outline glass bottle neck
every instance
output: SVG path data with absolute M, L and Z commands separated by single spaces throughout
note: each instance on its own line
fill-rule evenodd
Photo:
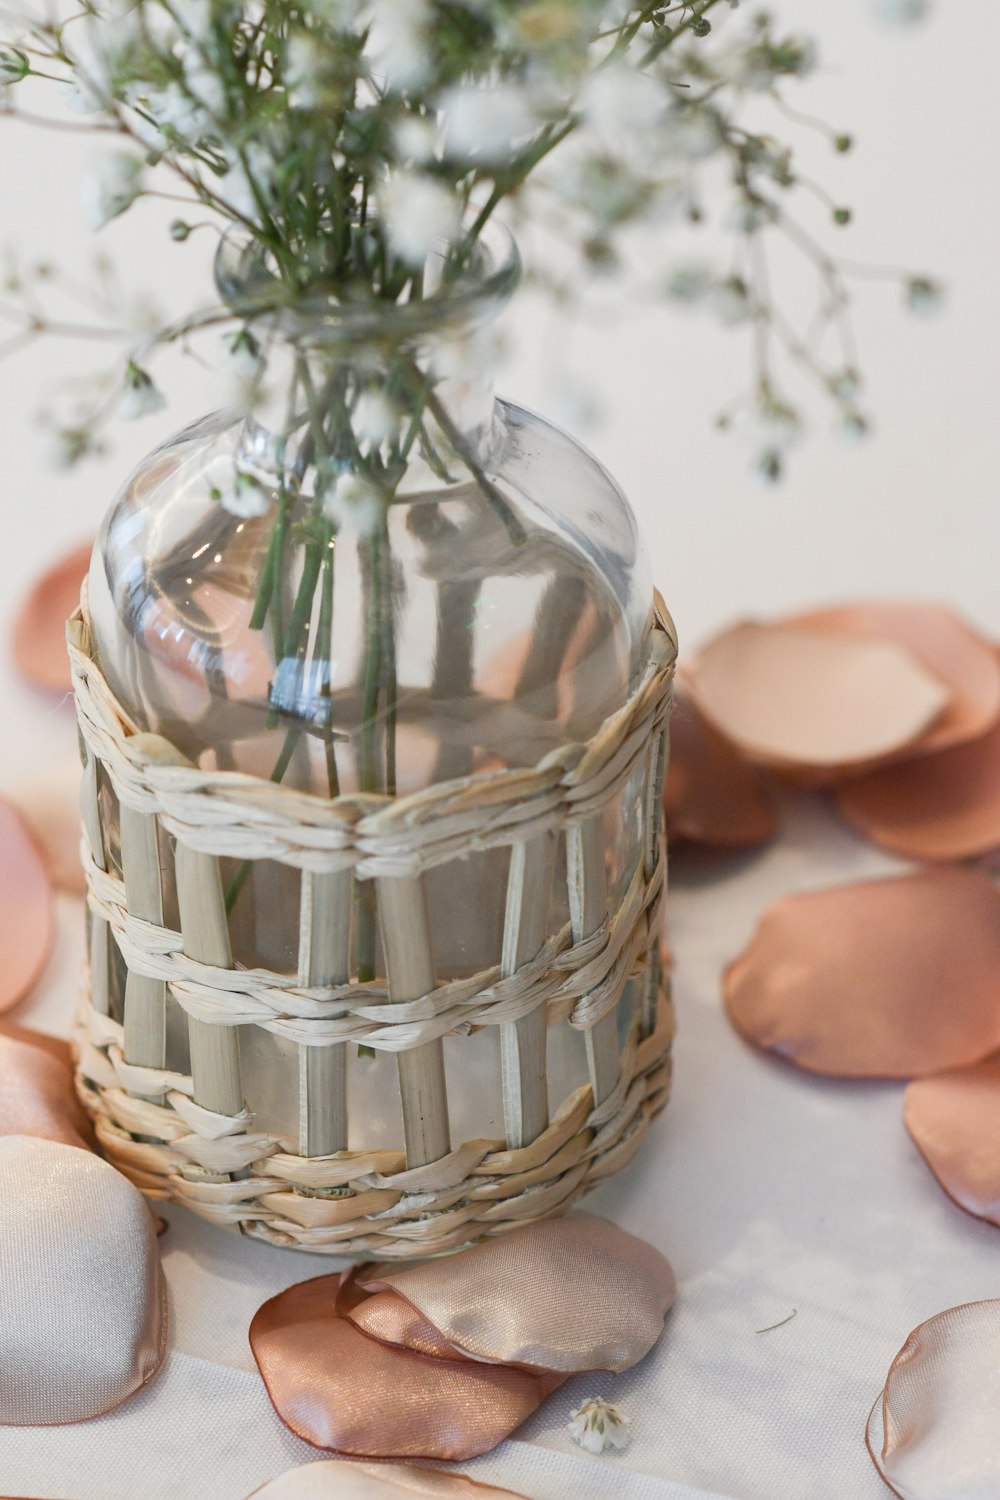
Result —
M 413 348 L 376 340 L 347 348 L 285 343 L 273 345 L 258 397 L 245 417 L 238 453 L 248 469 L 269 473 L 296 470 L 301 482 L 311 470 L 325 467 L 335 474 L 379 471 L 391 476 L 393 489 L 428 468 L 439 482 L 447 479 L 456 459 L 487 465 L 497 440 L 495 385 L 497 342 L 492 318 L 444 331 Z

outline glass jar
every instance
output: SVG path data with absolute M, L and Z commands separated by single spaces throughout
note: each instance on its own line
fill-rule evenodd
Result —
M 346 794 L 399 795 L 497 769 L 533 766 L 553 748 L 587 741 L 634 688 L 645 659 L 653 589 L 632 512 L 614 480 L 587 451 L 544 419 L 493 395 L 495 321 L 520 275 L 516 248 L 502 230 L 494 229 L 469 273 L 419 301 L 401 306 L 312 302 L 255 320 L 251 309 L 267 274 L 250 248 L 224 244 L 217 269 L 222 296 L 244 316 L 250 350 L 267 349 L 284 417 L 275 427 L 262 412 L 220 412 L 176 435 L 140 464 L 111 508 L 97 541 L 89 581 L 89 610 L 96 658 L 120 705 L 139 729 L 159 734 L 204 771 L 243 771 L 326 799 Z M 479 973 L 497 960 L 503 933 L 508 851 L 485 851 L 427 874 L 427 899 L 439 982 Z M 227 860 L 222 870 L 234 963 L 294 974 L 298 960 L 299 888 L 295 871 L 276 863 Z M 295 1048 L 259 1028 L 240 1028 L 245 1101 L 267 1130 L 296 1144 Z M 604 815 L 609 903 L 620 896 L 643 832 L 640 777 Z M 365 1146 L 384 1144 L 397 1130 L 375 1081 L 392 1059 L 380 1054 L 352 1084 Z M 370 893 L 357 883 L 351 974 L 361 981 L 376 979 L 385 968 Z M 502 1101 L 484 1085 L 468 1094 L 469 1135 L 502 1134 Z M 581 1043 L 577 1053 L 549 1064 L 552 1099 L 587 1075 Z M 184 1024 L 174 1001 L 167 1027 L 167 1067 L 186 1071 Z M 164 923 L 178 925 L 170 858 L 162 858 Z

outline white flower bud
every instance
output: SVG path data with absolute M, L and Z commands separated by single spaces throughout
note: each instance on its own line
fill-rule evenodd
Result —
M 31 70 L 28 56 L 16 49 L 0 48 L 0 87 L 14 84 L 23 80 Z
M 625 1448 L 629 1442 L 628 1421 L 619 1408 L 599 1398 L 590 1398 L 571 1414 L 568 1429 L 572 1440 L 591 1454 L 602 1454 L 607 1447 L 617 1450 Z
M 146 371 L 132 361 L 127 366 L 123 395 L 118 410 L 118 414 L 122 419 L 133 420 L 160 411 L 166 406 L 166 399 Z

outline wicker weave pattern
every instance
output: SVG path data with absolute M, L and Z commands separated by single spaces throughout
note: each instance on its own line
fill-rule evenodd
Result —
M 676 644 L 667 616 L 658 609 L 645 676 L 632 696 L 587 745 L 562 746 L 530 770 L 475 775 L 397 799 L 356 795 L 325 801 L 234 772 L 204 772 L 189 765 L 169 744 L 130 725 L 90 656 L 85 607 L 69 624 L 70 648 L 85 768 L 82 805 L 90 913 L 90 960 L 79 1039 L 78 1084 L 107 1156 L 150 1197 L 175 1199 L 205 1217 L 280 1245 L 384 1259 L 435 1253 L 564 1209 L 597 1181 L 628 1163 L 668 1092 L 672 1016 L 658 949 L 664 880 L 661 793 Z M 471 977 L 441 981 L 436 977 L 421 877 L 429 870 L 483 849 L 511 849 L 502 951 L 491 967 Z M 280 974 L 233 964 L 218 860 L 277 860 L 302 872 L 298 974 Z M 443 1037 L 499 1026 L 506 1138 L 452 1145 L 441 1048 Z M 237 1029 L 252 1025 L 295 1043 L 299 1051 L 299 1140 L 263 1132 L 243 1105 Z M 358 1043 L 397 1057 L 405 1150 L 347 1150 L 346 1071 Z M 639 770 L 644 778 L 644 836 L 636 867 L 609 913 L 601 815 Z M 351 977 L 350 917 L 355 881 L 374 881 L 388 978 L 363 984 Z M 590 1079 L 548 1117 L 544 1038 L 555 1024 L 584 1033 Z M 164 1017 L 168 992 L 187 1014 L 192 1074 L 167 1071 Z M 179 933 L 164 923 L 157 825 L 170 836 L 181 919 Z M 121 874 L 113 868 L 98 795 L 98 774 L 106 778 L 120 803 Z M 113 939 L 129 973 L 120 1014 L 114 1016 L 109 973 Z M 619 1048 L 616 1010 L 630 980 L 638 1000 L 627 1041 Z M 571 919 L 552 930 L 547 919 L 555 881 L 561 881 Z

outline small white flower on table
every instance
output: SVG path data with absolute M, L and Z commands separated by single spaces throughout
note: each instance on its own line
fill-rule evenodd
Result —
M 571 1414 L 568 1429 L 573 1440 L 588 1452 L 601 1455 L 607 1447 L 620 1451 L 629 1443 L 628 1420 L 617 1406 L 598 1398 L 590 1398 Z

